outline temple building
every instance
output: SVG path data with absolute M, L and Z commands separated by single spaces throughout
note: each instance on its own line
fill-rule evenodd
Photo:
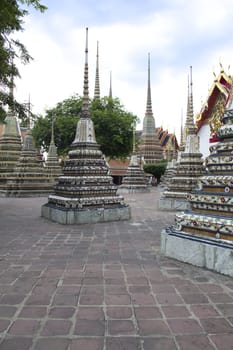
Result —
M 191 206 L 190 210 L 176 214 L 175 225 L 164 230 L 161 235 L 161 252 L 167 256 L 199 266 L 205 267 L 227 275 L 233 276 L 233 156 L 233 105 L 231 96 L 224 114 L 221 119 L 222 125 L 217 129 L 216 134 L 219 141 L 217 144 L 210 147 L 210 155 L 206 158 L 207 174 L 201 177 L 199 181 L 199 189 L 193 190 L 189 196 Z
M 194 123 L 193 106 L 192 79 L 192 71 L 190 68 L 190 73 L 191 79 L 190 86 L 188 83 L 188 91 L 187 114 L 186 118 L 185 129 L 186 143 L 184 152 L 181 152 L 179 161 L 177 165 L 176 170 L 174 175 L 167 184 L 166 191 L 162 192 L 161 197 L 159 203 L 159 208 L 166 210 L 181 210 L 185 209 L 190 206 L 187 200 L 187 196 L 197 185 L 198 179 L 204 172 L 203 160 L 202 155 L 199 150 L 199 138 L 196 134 L 196 127 Z
M 56 180 L 62 173 L 61 164 L 60 166 L 57 152 L 57 148 L 54 141 L 54 119 L 52 120 L 51 133 L 51 140 L 48 152 L 47 158 L 45 164 L 45 169 L 51 178 L 52 177 L 56 182 Z
M 63 175 L 59 177 L 56 185 L 54 186 L 55 194 L 49 196 L 47 203 L 42 206 L 41 211 L 42 216 L 53 221 L 63 224 L 80 224 L 122 220 L 126 220 L 130 218 L 130 208 L 124 201 L 123 197 L 116 194 L 117 190 L 117 186 L 113 184 L 112 177 L 108 174 L 109 169 L 99 146 L 96 141 L 94 126 L 90 116 L 89 107 L 88 64 L 88 28 L 86 28 L 86 42 L 85 55 L 84 76 L 83 103 L 80 118 L 77 124 L 76 134 L 63 169 Z
M 10 197 L 30 197 L 45 196 L 53 191 L 53 182 L 46 172 L 41 161 L 37 156 L 37 152 L 35 148 L 33 138 L 31 134 L 31 130 L 29 129 L 25 136 L 22 150 L 19 159 L 14 168 L 14 171 L 6 174 L 7 180 L 5 186 L 0 186 L 0 190 L 1 196 Z
M 200 151 L 203 155 L 205 157 L 209 155 L 209 150 L 210 144 L 217 141 L 216 132 L 221 123 L 221 117 L 225 109 L 231 94 L 232 86 L 232 77 L 226 73 L 221 64 L 221 70 L 218 76 L 216 76 L 214 81 L 210 89 L 206 100 L 202 107 L 200 112 L 196 118 L 197 129 L 197 133 L 200 138 Z
M 163 150 L 160 143 L 158 136 L 155 129 L 155 120 L 153 116 L 152 107 L 151 95 L 150 74 L 150 54 L 148 54 L 148 74 L 147 95 L 146 112 L 143 121 L 143 129 L 140 141 L 139 148 L 139 154 L 142 158 L 145 163 L 155 163 L 162 160 L 164 158 L 163 154 Z

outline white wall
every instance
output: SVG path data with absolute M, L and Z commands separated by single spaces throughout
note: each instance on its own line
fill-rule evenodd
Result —
M 210 134 L 210 130 L 209 125 L 203 125 L 199 131 L 198 130 L 198 135 L 200 139 L 200 151 L 203 155 L 203 158 L 206 158 L 209 154 L 209 148 L 211 144 L 212 143 L 209 143 Z

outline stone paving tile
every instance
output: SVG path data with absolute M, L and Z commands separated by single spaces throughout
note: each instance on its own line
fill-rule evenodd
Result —
M 200 319 L 202 326 L 206 332 L 207 333 L 213 333 L 211 334 L 218 333 L 233 333 L 233 326 L 229 324 L 229 322 L 223 318 L 208 318 L 206 319 Z
M 139 338 L 129 337 L 107 337 L 106 342 L 106 350 L 141 350 L 141 343 Z
M 34 348 L 36 350 L 69 350 L 70 346 L 70 340 L 66 338 L 62 338 L 60 337 L 58 338 L 42 338 L 36 341 L 36 344 Z
M 104 339 L 96 338 L 84 338 L 82 339 L 78 339 L 72 340 L 70 349 L 68 350 L 103 350 L 104 346 Z
M 49 319 L 51 320 L 47 320 L 41 332 L 40 333 L 41 336 L 58 336 L 65 335 L 69 334 L 69 331 L 71 327 L 72 323 L 68 320 L 53 320 Z
M 12 325 L 8 331 L 9 334 L 14 335 L 19 335 L 30 336 L 34 334 L 38 331 L 40 324 L 41 323 L 37 320 L 29 320 L 17 319 Z
M 15 313 L 17 311 L 17 307 L 10 306 L 6 306 L 2 305 L 1 307 L 0 305 L 0 317 L 12 317 Z
M 100 320 L 95 320 L 77 319 L 75 326 L 74 334 L 76 335 L 83 336 L 103 336 L 105 332 L 105 325 L 104 321 Z
M 47 307 L 43 306 L 24 306 L 20 313 L 18 317 L 21 318 L 26 318 L 39 319 L 44 318 L 47 314 Z
M 168 324 L 173 334 L 197 334 L 204 333 L 203 329 L 195 319 L 187 319 L 181 318 L 178 318 L 174 319 L 168 319 Z
M 137 331 L 134 324 L 131 320 L 108 320 L 107 324 L 108 330 L 108 334 L 111 335 L 119 336 L 126 335 L 136 335 L 137 333 Z
M 0 198 L 0 248 L 0 350 L 6 350 L 130 350 L 173 350 L 188 350 L 199 349 L 230 350 L 233 342 L 233 285 L 232 278 L 170 259 L 160 255 L 160 235 L 162 228 L 174 222 L 174 213 L 157 211 L 158 189 L 154 188 L 150 194 L 125 195 L 132 209 L 132 219 L 128 221 L 87 225 L 66 226 L 50 222 L 40 217 L 40 207 L 48 198 L 30 198 L 26 199 Z
M 150 306 L 137 306 L 133 308 L 135 309 L 134 310 L 136 319 L 153 319 L 162 318 L 162 315 L 158 307 Z
M 210 341 L 206 335 L 183 335 L 181 336 L 177 336 L 176 339 L 177 343 L 179 344 L 180 350 L 214 350 L 215 348 L 210 342 Z
M 132 317 L 132 311 L 131 307 L 123 306 L 125 307 L 117 306 L 107 306 L 106 309 L 106 314 L 108 318 L 115 319 L 128 319 Z
M 210 338 L 213 343 L 214 343 L 218 350 L 228 350 L 232 349 L 233 339 L 233 333 L 229 334 L 223 334 L 211 335 Z
M 0 319 L 0 333 L 1 333 L 7 330 L 7 329 L 10 324 L 11 323 L 9 319 Z
M 217 304 L 216 307 L 223 316 L 233 316 L 233 304 Z
M 173 339 L 169 338 L 155 337 L 157 338 L 144 338 L 143 345 L 144 350 L 176 350 L 177 348 Z
M 209 299 L 210 300 L 214 303 L 218 304 L 219 303 L 233 303 L 233 299 L 229 294 L 225 293 L 214 293 L 210 294 L 207 294 L 207 296 Z
M 105 319 L 104 312 L 103 308 L 98 306 L 99 307 L 88 307 L 80 306 L 78 309 L 78 311 L 76 317 L 77 319 L 86 320 L 103 320 Z
M 164 314 L 166 318 L 176 318 L 187 317 L 191 316 L 191 315 L 187 307 L 182 305 L 173 305 L 171 306 L 162 306 L 161 309 Z
M 175 293 L 167 293 L 163 292 L 165 293 L 155 293 L 156 299 L 160 305 L 169 305 L 184 304 L 184 302 L 182 298 L 178 295 Z
M 166 323 L 162 320 L 155 320 L 153 319 L 147 320 L 143 319 L 145 320 L 138 320 L 139 334 L 142 336 L 152 336 L 156 334 L 163 335 L 170 335 L 170 331 Z
M 51 307 L 49 311 L 48 316 L 49 318 L 62 319 L 66 319 L 70 318 L 74 315 L 76 308 L 72 307 Z
M 0 345 L 0 349 L 3 350 L 30 350 L 32 343 L 33 339 L 32 338 L 14 337 L 15 338 L 5 339 L 4 339 L 2 343 Z
M 207 304 L 203 304 L 201 305 L 192 305 L 191 304 L 190 309 L 194 314 L 195 315 L 200 318 L 204 318 L 211 317 L 220 316 L 220 313 L 211 305 Z

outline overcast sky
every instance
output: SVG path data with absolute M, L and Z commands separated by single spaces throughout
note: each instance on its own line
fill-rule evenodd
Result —
M 25 20 L 24 32 L 16 36 L 25 44 L 34 59 L 29 65 L 21 67 L 21 80 L 16 80 L 16 97 L 22 102 L 26 101 L 30 93 L 34 113 L 44 114 L 45 109 L 52 107 L 75 93 L 83 95 L 83 84 L 85 37 L 85 28 L 89 27 L 89 96 L 93 98 L 95 77 L 97 40 L 99 42 L 100 96 L 107 96 L 109 92 L 110 71 L 112 71 L 112 85 L 113 97 L 118 97 L 126 110 L 137 115 L 141 121 L 137 128 L 141 128 L 146 106 L 147 80 L 147 63 L 148 51 L 151 55 L 151 81 L 152 105 L 156 126 L 162 126 L 172 132 L 176 129 L 179 139 L 180 123 L 182 110 L 185 119 L 187 102 L 187 78 L 190 64 L 193 68 L 193 82 L 194 112 L 198 113 L 214 80 L 213 71 L 218 75 L 220 71 L 219 61 L 223 64 L 226 72 L 233 74 L 233 4 L 231 0 L 86 0 L 41 0 L 49 9 L 43 14 L 31 9 L 30 14 Z

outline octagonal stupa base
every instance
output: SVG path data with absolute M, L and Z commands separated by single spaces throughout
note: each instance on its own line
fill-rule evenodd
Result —
M 129 206 L 122 206 L 110 208 L 98 208 L 88 209 L 90 208 L 79 210 L 81 209 L 68 209 L 56 207 L 52 206 L 47 203 L 41 207 L 41 216 L 55 222 L 66 225 L 81 224 L 90 224 L 95 223 L 116 221 L 127 220 L 131 219 L 131 211 Z
M 146 193 L 150 192 L 151 188 L 147 186 L 136 186 L 122 187 L 120 186 L 117 191 L 117 194 L 127 194 L 142 193 Z
M 233 277 L 233 243 L 219 239 L 212 238 L 190 234 L 174 230 L 172 227 L 161 231 L 161 253 L 166 256 L 192 265 L 209 269 L 219 273 Z
M 181 211 L 185 210 L 190 209 L 190 205 L 189 201 L 185 199 L 169 198 L 163 197 L 165 198 L 160 198 L 158 205 L 159 209 L 162 210 Z

